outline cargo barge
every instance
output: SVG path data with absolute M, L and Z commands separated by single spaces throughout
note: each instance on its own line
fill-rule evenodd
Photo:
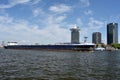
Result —
M 54 51 L 52 50 L 63 51 L 92 51 L 94 49 L 95 45 L 93 44 L 56 44 L 52 45 L 53 44 L 49 45 L 8 45 L 3 47 L 6 49 L 18 49 L 31 50 L 51 50 Z

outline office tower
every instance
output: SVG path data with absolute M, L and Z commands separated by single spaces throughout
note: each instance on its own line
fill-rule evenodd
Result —
M 116 43 L 117 45 L 118 41 L 118 23 L 111 23 L 107 24 L 107 44 L 109 44 Z
M 99 32 L 94 32 L 92 35 L 92 43 L 99 44 L 101 44 L 101 33 Z
M 71 43 L 76 44 L 80 43 L 79 42 L 79 29 L 80 31 L 79 27 L 76 26 L 70 29 L 71 31 Z

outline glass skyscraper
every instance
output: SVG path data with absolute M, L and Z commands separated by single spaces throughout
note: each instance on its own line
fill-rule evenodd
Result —
M 101 33 L 99 32 L 94 32 L 92 35 L 92 43 L 99 44 L 101 44 Z
M 109 44 L 116 43 L 117 45 L 118 41 L 118 23 L 111 23 L 107 24 L 107 44 Z
M 71 31 L 71 43 L 76 44 L 80 43 L 79 42 L 79 29 L 80 31 L 79 27 L 76 26 L 70 29 Z

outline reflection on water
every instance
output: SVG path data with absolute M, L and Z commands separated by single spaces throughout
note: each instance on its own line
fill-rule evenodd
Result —
M 108 51 L 86 52 L 57 52 L 39 51 L 34 51 L 16 50 L 8 50 L 0 49 L 0 80 L 120 80 L 120 52 L 118 51 Z

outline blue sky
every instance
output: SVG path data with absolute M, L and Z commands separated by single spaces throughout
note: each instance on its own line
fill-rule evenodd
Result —
M 116 22 L 119 24 L 120 20 L 120 4 L 119 6 L 120 0 L 73 0 L 0 0 L 0 39 L 1 43 L 3 41 L 7 42 L 10 41 L 15 41 L 20 43 L 21 44 L 32 44 L 36 43 L 43 44 L 47 44 L 63 42 L 70 42 L 71 37 L 70 39 L 71 34 L 69 29 L 75 25 L 79 26 L 80 30 L 80 42 L 83 42 L 84 40 L 84 36 L 87 36 L 88 38 L 88 42 L 92 42 L 92 33 L 98 31 L 102 33 L 102 40 L 105 44 L 106 42 L 106 27 L 107 23 Z M 119 36 L 119 41 L 120 39 L 120 34 Z

